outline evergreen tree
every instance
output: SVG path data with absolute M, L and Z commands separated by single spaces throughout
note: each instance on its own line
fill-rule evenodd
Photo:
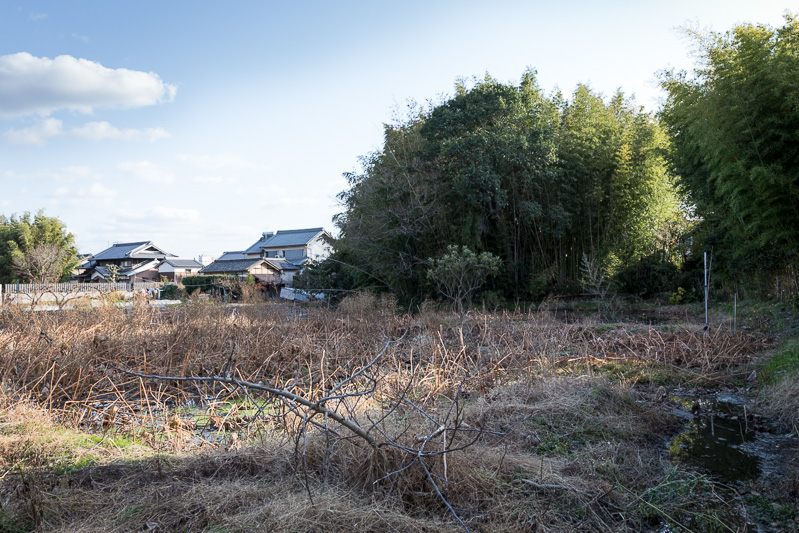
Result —
M 717 269 L 728 277 L 741 277 L 746 273 L 770 274 L 799 266 L 799 22 L 795 16 L 786 14 L 784 27 L 776 28 L 762 25 L 742 24 L 725 33 L 691 34 L 697 46 L 700 61 L 692 76 L 684 72 L 662 72 L 662 86 L 668 91 L 668 99 L 661 115 L 673 138 L 672 164 L 683 188 L 702 220 L 698 234 L 699 244 L 714 249 Z
M 479 254 L 488 253 L 502 260 L 502 269 L 489 286 L 511 298 L 535 298 L 556 284 L 577 281 L 580 259 L 585 252 L 601 264 L 620 269 L 647 255 L 667 241 L 668 221 L 680 218 L 680 201 L 663 159 L 667 140 L 654 117 L 639 110 L 619 93 L 608 103 L 585 86 L 578 87 L 570 103 L 558 94 L 548 99 L 538 86 L 533 71 L 526 72 L 518 86 L 503 84 L 487 76 L 469 88 L 459 82 L 455 96 L 427 110 L 415 110 L 406 120 L 386 126 L 383 149 L 364 158 L 362 173 L 348 175 L 350 187 L 339 196 L 345 210 L 335 220 L 342 232 L 336 248 L 354 266 L 349 272 L 360 286 L 376 286 L 394 292 L 406 305 L 434 292 L 427 274 L 431 258 L 442 257 L 453 244 Z
M 42 210 L 33 217 L 27 212 L 20 216 L 14 215 L 8 218 L 0 214 L 0 283 L 53 281 L 68 280 L 71 272 L 78 262 L 77 250 L 74 244 L 74 236 L 66 230 L 65 225 L 57 218 L 45 216 Z

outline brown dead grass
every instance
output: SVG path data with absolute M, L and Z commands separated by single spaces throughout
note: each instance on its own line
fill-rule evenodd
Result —
M 394 314 L 394 302 L 359 296 L 335 311 L 268 304 L 230 307 L 202 304 L 164 311 L 143 306 L 49 313 L 10 311 L 0 314 L 0 373 L 2 377 L 0 490 L 6 499 L 0 511 L 0 530 L 35 526 L 42 531 L 448 531 L 460 529 L 444 499 L 473 531 L 640 531 L 636 495 L 655 484 L 664 471 L 660 451 L 665 437 L 675 429 L 672 418 L 637 400 L 629 384 L 612 383 L 593 370 L 608 362 L 631 361 L 721 373 L 747 361 L 758 348 L 757 338 L 685 330 L 666 332 L 642 326 L 601 331 L 592 323 L 563 322 L 548 312 L 488 314 L 448 324 L 446 313 L 411 317 Z M 315 398 L 366 364 L 385 345 L 381 335 L 395 339 L 407 331 L 404 342 L 391 346 L 372 372 L 380 385 L 352 413 L 363 426 L 391 411 L 378 427 L 402 446 L 413 447 L 436 427 L 427 416 L 466 429 L 429 443 L 429 451 L 467 447 L 424 460 L 433 477 L 398 448 L 381 448 L 380 455 L 341 428 L 311 428 L 298 439 L 298 419 L 287 416 L 276 422 L 240 414 L 221 400 L 229 395 L 220 386 L 139 379 L 118 369 L 180 377 L 218 374 L 233 356 L 240 378 L 281 387 L 291 381 L 305 398 Z M 176 415 L 175 408 L 189 404 L 204 408 Z M 124 436 L 135 444 L 119 447 L 113 437 Z M 86 435 L 103 436 L 100 443 L 86 440 Z M 36 436 L 62 434 L 45 442 Z M 64 471 L 64 463 L 82 466 Z
M 799 433 L 799 372 L 794 372 L 770 386 L 767 395 L 769 399 L 768 408 L 771 415 L 779 419 L 781 423 Z

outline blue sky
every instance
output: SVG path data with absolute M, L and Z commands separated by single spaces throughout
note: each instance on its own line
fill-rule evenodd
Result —
M 114 242 L 149 240 L 182 258 L 242 249 L 255 242 L 262 231 L 323 226 L 333 231 L 331 217 L 340 210 L 334 196 L 346 186 L 342 173 L 358 169 L 358 157 L 380 147 L 383 126 L 408 100 L 436 102 L 452 93 L 456 79 L 489 74 L 503 82 L 516 82 L 528 66 L 537 69 L 541 86 L 548 92 L 558 88 L 568 95 L 582 82 L 609 97 L 618 87 L 654 112 L 662 95 L 656 85 L 656 71 L 666 68 L 691 69 L 690 47 L 678 27 L 725 31 L 739 21 L 780 25 L 788 2 L 703 0 L 658 2 L 642 1 L 378 1 L 232 2 L 139 0 L 124 2 L 3 1 L 0 10 L 0 215 L 39 211 L 60 218 L 75 235 L 82 253 L 97 253 Z

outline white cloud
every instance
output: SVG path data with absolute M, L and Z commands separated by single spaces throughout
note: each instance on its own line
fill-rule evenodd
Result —
M 20 173 L 10 170 L 3 171 L 3 177 L 10 179 L 21 180 L 52 180 L 69 182 L 80 181 L 97 180 L 102 179 L 102 175 L 89 166 L 74 165 L 61 168 L 60 170 L 54 172 L 50 171 L 42 171 L 29 174 Z
M 302 207 L 315 207 L 321 204 L 325 198 L 323 195 L 317 196 L 315 195 L 311 196 L 303 195 L 297 190 L 287 190 L 281 186 L 273 184 L 259 186 L 254 189 L 257 197 L 260 202 L 259 206 L 263 208 L 274 208 L 285 207 L 289 208 Z
M 86 36 L 78 34 L 72 33 L 71 36 L 73 38 L 81 41 L 88 45 L 90 39 Z
M 118 195 L 118 191 L 106 187 L 100 183 L 96 182 L 87 187 L 82 187 L 78 188 L 62 186 L 56 189 L 53 194 L 59 197 L 88 198 L 89 199 L 110 199 L 115 197 Z
M 94 182 L 89 188 L 83 195 L 94 198 L 110 199 L 118 195 L 118 191 L 108 188 L 104 186 L 100 183 Z
M 36 57 L 26 52 L 0 56 L 0 117 L 10 118 L 34 114 L 45 116 L 57 110 L 64 109 L 89 114 L 96 108 L 132 108 L 153 105 L 173 100 L 177 89 L 174 85 L 164 83 L 156 73 L 138 71 L 122 68 L 112 69 L 90 60 L 61 55 L 53 59 Z
M 175 178 L 174 174 L 162 168 L 158 165 L 148 161 L 127 161 L 119 164 L 118 167 L 121 171 L 125 172 L 137 179 L 150 182 L 168 184 L 174 182 Z
M 48 118 L 28 128 L 17 130 L 9 130 L 5 132 L 3 137 L 6 142 L 12 144 L 43 146 L 47 140 L 56 137 L 60 137 L 64 135 L 62 120 Z
M 315 197 L 283 197 L 274 202 L 267 202 L 264 206 L 275 207 L 279 206 L 288 207 L 311 207 L 320 205 L 321 201 L 320 197 L 313 196 Z
M 225 178 L 220 176 L 198 176 L 194 178 L 195 183 L 206 184 L 232 184 L 238 181 L 236 178 L 230 177 Z
M 119 195 L 118 191 L 107 187 L 98 182 L 95 182 L 87 186 L 70 187 L 64 186 L 54 189 L 50 196 L 52 205 L 57 206 L 64 206 L 79 209 L 83 209 L 96 210 L 99 205 L 111 206 L 116 200 L 114 199 Z
M 79 127 L 64 131 L 62 120 L 47 118 L 28 128 L 17 130 L 7 130 L 2 137 L 8 144 L 44 146 L 48 140 L 58 138 L 79 138 L 97 141 L 105 139 L 146 142 L 152 143 L 160 139 L 169 137 L 168 133 L 161 128 L 149 128 L 144 130 L 134 129 L 127 129 L 121 130 L 104 121 L 100 122 L 89 122 Z
M 285 196 L 287 192 L 286 189 L 278 185 L 272 184 L 264 186 L 257 186 L 255 189 L 256 194 L 259 196 L 266 196 L 270 197 L 281 196 Z
M 28 18 L 28 19 L 33 21 L 46 19 L 48 15 L 46 13 L 42 13 L 30 12 Z
M 54 178 L 60 180 L 69 180 L 69 181 L 77 179 L 85 180 L 90 178 L 96 174 L 92 168 L 93 167 L 82 165 L 75 165 L 71 166 L 65 167 L 53 175 Z
M 178 160 L 206 170 L 218 170 L 223 168 L 246 169 L 266 169 L 266 166 L 248 161 L 237 155 L 229 153 L 224 153 L 213 156 L 196 156 L 183 154 L 178 156 Z
M 198 220 L 200 216 L 199 211 L 193 209 L 177 208 L 173 208 L 161 206 L 157 206 L 147 210 L 148 218 L 152 218 L 173 221 L 180 221 L 189 222 Z
M 101 122 L 89 122 L 78 128 L 73 129 L 69 134 L 70 136 L 84 138 L 93 140 L 110 139 L 114 139 L 132 141 L 146 141 L 151 143 L 163 138 L 168 138 L 169 134 L 161 128 L 149 128 L 144 130 L 132 129 L 121 130 L 113 126 L 107 122 L 103 121 Z

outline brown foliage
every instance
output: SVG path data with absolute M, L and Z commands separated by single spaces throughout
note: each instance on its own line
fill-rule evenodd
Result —
M 0 315 L 0 372 L 6 407 L 27 399 L 64 425 L 103 436 L 123 433 L 155 451 L 171 453 L 128 466 L 108 462 L 80 469 L 68 478 L 76 489 L 55 499 L 47 496 L 60 481 L 44 475 L 37 481 L 39 489 L 18 501 L 34 502 L 30 522 L 64 521 L 62 530 L 145 529 L 151 525 L 165 531 L 198 530 L 211 527 L 240 531 L 263 529 L 310 531 L 382 530 L 443 531 L 457 527 L 446 504 L 472 529 L 489 531 L 548 530 L 561 531 L 636 530 L 630 491 L 646 488 L 660 469 L 655 443 L 673 428 L 670 418 L 635 401 L 629 390 L 597 376 L 573 376 L 570 367 L 629 359 L 719 371 L 746 360 L 757 347 L 757 339 L 716 333 L 666 332 L 643 326 L 599 332 L 592 324 L 563 322 L 546 313 L 484 315 L 453 327 L 426 317 L 407 317 L 388 312 L 391 303 L 352 301 L 346 313 L 273 304 L 246 306 L 193 305 L 164 311 L 143 306 L 51 313 L 8 311 Z M 349 407 L 352 416 L 378 440 L 390 437 L 397 446 L 373 449 L 331 421 L 318 417 L 309 426 L 297 412 L 276 404 L 255 413 L 252 402 L 261 398 L 216 382 L 143 380 L 119 369 L 176 377 L 234 375 L 237 379 L 287 389 L 313 402 L 366 366 L 383 347 L 387 351 L 371 371 L 377 384 L 373 393 Z M 406 451 L 421 447 L 430 453 L 422 462 Z M 110 497 L 115 515 L 97 519 Z M 568 461 L 563 454 L 576 450 L 586 459 Z M 387 345 L 384 338 L 398 338 L 407 331 L 402 343 Z M 25 446 L 0 443 L 4 450 Z M 196 449 L 200 455 L 178 455 Z

